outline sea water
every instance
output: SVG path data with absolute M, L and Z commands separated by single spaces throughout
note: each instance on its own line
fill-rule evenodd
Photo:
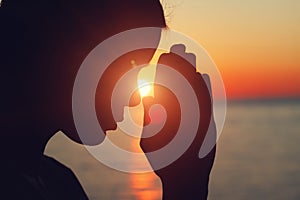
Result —
M 218 142 L 216 158 L 210 178 L 209 195 L 209 200 L 251 200 L 255 199 L 270 200 L 300 200 L 300 100 L 265 100 L 263 101 L 239 101 L 229 102 L 226 121 L 223 132 Z M 152 200 L 161 199 L 161 183 L 154 173 L 140 174 L 135 174 L 123 173 L 109 168 L 102 164 L 90 155 L 85 148 L 72 142 L 61 133 L 57 133 L 48 144 L 46 150 L 46 154 L 52 156 L 72 169 L 82 184 L 90 199 Z

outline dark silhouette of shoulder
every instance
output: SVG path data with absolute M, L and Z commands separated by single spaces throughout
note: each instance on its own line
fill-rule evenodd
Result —
M 1 199 L 29 199 L 33 200 L 38 199 L 44 200 L 61 199 L 83 200 L 88 198 L 79 182 L 74 173 L 70 169 L 51 157 L 43 155 L 40 160 L 38 168 L 35 168 L 35 172 L 17 169 L 16 171 L 14 167 L 5 167 L 1 170 L 3 177 L 2 175 L 1 185 L 3 193 L 0 196 Z

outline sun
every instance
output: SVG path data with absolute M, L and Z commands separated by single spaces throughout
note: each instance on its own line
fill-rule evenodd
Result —
M 142 98 L 150 95 L 151 91 L 151 83 L 143 79 L 139 80 L 138 81 L 138 86 L 141 97 Z

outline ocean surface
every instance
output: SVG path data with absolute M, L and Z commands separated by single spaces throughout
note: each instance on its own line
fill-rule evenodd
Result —
M 227 117 L 223 131 L 217 145 L 217 154 L 211 175 L 211 179 L 209 187 L 209 200 L 251 200 L 255 199 L 268 200 L 300 200 L 300 100 L 265 100 L 263 101 L 236 101 L 228 103 Z M 123 173 L 112 169 L 102 164 L 89 154 L 85 147 L 74 143 L 61 133 L 59 132 L 49 142 L 46 149 L 46 154 L 55 158 L 73 170 L 83 186 L 90 199 L 105 199 L 138 200 L 155 200 L 162 198 L 161 183 L 154 173 L 138 174 Z

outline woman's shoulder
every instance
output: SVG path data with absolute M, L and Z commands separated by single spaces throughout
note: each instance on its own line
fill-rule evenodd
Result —
M 76 176 L 70 168 L 61 163 L 55 159 L 46 155 L 45 154 L 42 158 L 41 162 L 40 173 L 41 179 L 44 181 L 46 188 L 50 190 L 53 195 L 58 197 L 61 199 L 88 199 L 86 194 L 85 194 L 84 190 Z

